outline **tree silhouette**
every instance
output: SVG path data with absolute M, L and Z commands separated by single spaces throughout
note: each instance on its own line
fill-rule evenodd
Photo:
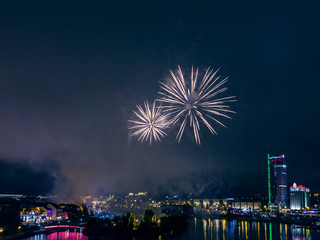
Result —
M 4 230 L 4 233 L 13 233 L 17 232 L 18 228 L 21 223 L 20 215 L 18 210 L 14 208 L 10 209 L 7 208 L 0 211 L 0 228 L 1 226 Z

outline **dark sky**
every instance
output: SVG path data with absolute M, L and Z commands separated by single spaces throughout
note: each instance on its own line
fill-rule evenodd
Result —
M 74 195 L 78 194 L 135 191 L 146 191 L 154 193 L 192 192 L 199 195 L 228 196 L 266 192 L 266 154 L 285 154 L 288 165 L 289 184 L 296 182 L 310 187 L 312 192 L 319 191 L 319 151 L 320 147 L 319 108 L 320 18 L 318 1 L 293 1 L 272 3 L 268 1 L 175 1 L 131 1 L 114 4 L 89 1 L 85 4 L 80 1 L 1 1 L 0 7 L 0 142 L 1 192 L 21 192 L 25 194 L 38 194 L 53 193 Z M 187 71 L 192 66 L 221 68 L 220 75 L 230 77 L 228 94 L 237 96 L 238 102 L 231 104 L 236 113 L 231 120 L 224 120 L 227 130 L 217 126 L 218 136 L 213 136 L 204 127 L 201 133 L 202 146 L 196 146 L 191 133 L 187 131 L 180 144 L 175 141 L 176 129 L 172 129 L 162 143 L 152 144 L 138 143 L 128 135 L 127 123 L 136 104 L 142 104 L 145 99 L 153 100 L 159 88 L 159 82 L 169 77 L 169 69 L 176 69 L 178 64 Z

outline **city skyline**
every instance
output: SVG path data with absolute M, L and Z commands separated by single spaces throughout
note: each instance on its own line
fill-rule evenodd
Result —
M 248 195 L 254 193 L 268 195 L 266 155 L 286 155 L 288 187 L 295 182 L 307 186 L 312 192 L 320 192 L 318 184 L 320 162 L 317 151 L 320 136 L 318 103 L 320 99 L 317 93 L 320 86 L 317 68 L 319 61 L 320 45 L 320 32 L 314 27 L 320 22 L 316 6 L 299 2 L 285 3 L 252 3 L 247 6 L 234 0 L 232 9 L 229 3 L 204 3 L 198 4 L 158 3 L 154 5 L 146 3 L 111 4 L 103 3 L 0 3 L 0 27 L 2 31 L 0 65 L 0 193 L 84 195 L 117 192 L 130 192 L 147 191 L 154 194 L 163 193 L 191 192 L 196 195 L 225 196 Z M 170 76 L 169 69 L 177 70 L 179 64 L 183 70 L 197 65 L 203 74 L 208 67 L 219 69 L 220 76 L 229 78 L 227 84 L 229 96 L 237 96 L 237 102 L 230 104 L 233 111 L 232 120 L 224 119 L 225 128 L 218 124 L 214 126 L 219 135 L 213 135 L 202 123 L 200 134 L 201 146 L 196 145 L 192 130 L 186 129 L 179 144 L 175 138 L 179 128 L 169 129 L 168 136 L 159 143 L 138 143 L 128 133 L 128 119 L 133 118 L 132 109 L 148 100 L 153 100 L 160 89 L 159 82 L 165 82 Z

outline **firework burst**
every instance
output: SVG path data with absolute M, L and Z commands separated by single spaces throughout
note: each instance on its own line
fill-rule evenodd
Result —
M 177 137 L 179 143 L 189 119 L 190 126 L 193 130 L 196 143 L 200 145 L 201 144 L 199 132 L 200 130 L 200 120 L 209 129 L 212 134 L 217 134 L 209 121 L 212 120 L 222 126 L 227 127 L 219 121 L 216 117 L 232 118 L 227 114 L 236 112 L 229 110 L 229 106 L 225 103 L 236 101 L 234 96 L 220 97 L 219 96 L 228 89 L 223 86 L 227 81 L 227 78 L 220 80 L 220 76 L 217 74 L 219 70 L 214 71 L 208 68 L 199 84 L 198 82 L 198 74 L 199 70 L 198 68 L 194 71 L 193 66 L 191 70 L 190 83 L 186 81 L 181 69 L 179 65 L 178 67 L 177 75 L 171 69 L 170 72 L 172 79 L 165 83 L 161 82 L 161 91 L 158 93 L 162 96 L 157 100 L 164 104 L 163 109 L 170 117 L 170 124 L 181 122 Z
M 144 103 L 144 110 L 142 106 L 138 105 L 137 106 L 138 111 L 133 111 L 136 118 L 136 120 L 128 120 L 132 124 L 129 127 L 130 130 L 133 130 L 132 136 L 138 137 L 138 141 L 149 141 L 151 146 L 153 140 L 156 141 L 161 141 L 161 138 L 167 134 L 163 131 L 168 127 L 167 114 L 163 114 L 161 106 L 156 106 L 155 100 L 151 106 L 146 100 Z

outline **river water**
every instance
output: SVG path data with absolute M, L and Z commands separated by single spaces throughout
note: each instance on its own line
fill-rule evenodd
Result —
M 48 235 L 44 234 L 39 234 L 22 240 L 88 240 L 88 237 L 83 234 L 82 232 L 76 231 L 65 231 L 63 232 L 58 232 L 52 233 Z
M 297 225 L 273 223 L 230 220 L 220 220 L 216 219 L 212 220 L 192 219 L 187 231 L 181 235 L 172 239 L 177 240 L 320 240 L 320 231 L 305 228 Z M 68 231 L 63 232 L 59 232 L 46 235 L 41 234 L 25 239 L 26 240 L 92 240 L 80 232 Z
M 300 226 L 287 224 L 273 223 L 231 220 L 221 220 L 215 219 L 211 220 L 197 219 L 193 219 L 190 223 L 188 231 L 175 239 L 178 240 L 193 240 L 197 239 L 210 240 L 312 240 L 320 240 L 320 230 L 311 230 Z

